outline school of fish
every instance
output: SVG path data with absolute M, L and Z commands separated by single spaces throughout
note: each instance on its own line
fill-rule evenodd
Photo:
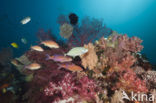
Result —
M 64 68 L 70 71 L 74 72 L 78 71 L 82 71 L 83 70 L 80 66 L 73 64 L 69 63 L 74 59 L 71 58 L 75 58 L 74 57 L 82 55 L 88 52 L 88 49 L 87 49 L 83 47 L 76 47 L 74 48 L 73 48 L 67 52 L 67 53 L 63 55 L 59 54 L 51 55 L 47 54 L 44 56 L 46 56 L 45 60 L 52 60 L 52 61 L 61 63 L 63 64 L 59 64 L 59 68 Z M 55 42 L 51 40 L 45 40 L 47 41 L 42 41 L 40 44 L 51 49 L 55 49 L 59 48 L 59 45 Z M 32 63 L 28 65 L 27 65 L 23 68 L 30 70 L 37 70 L 42 68 L 42 67 L 39 63 L 33 62 L 35 63 Z M 31 46 L 30 49 L 34 51 L 41 52 L 45 51 L 44 50 L 40 45 L 33 45 L 35 46 Z M 19 64 L 19 62 L 18 61 L 14 59 L 14 60 L 11 61 L 12 64 L 16 66 L 20 65 Z

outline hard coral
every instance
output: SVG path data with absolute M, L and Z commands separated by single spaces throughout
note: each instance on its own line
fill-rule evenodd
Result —
M 85 54 L 81 56 L 82 66 L 83 64 L 84 68 L 89 68 L 91 70 L 95 68 L 97 64 L 98 60 L 98 58 L 95 51 L 94 45 L 91 43 L 90 43 L 86 45 L 83 46 L 88 49 L 88 52 Z

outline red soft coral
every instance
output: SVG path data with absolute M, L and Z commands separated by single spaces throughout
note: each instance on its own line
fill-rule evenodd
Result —
M 136 75 L 131 69 L 128 68 L 126 69 L 125 70 L 120 72 L 119 83 L 118 81 L 115 88 L 121 88 L 125 90 L 131 92 L 129 91 L 138 92 L 148 92 L 148 89 L 147 89 L 145 81 L 138 78 Z
M 48 96 L 52 96 L 52 97 L 56 95 L 60 95 L 61 96 L 57 97 L 57 98 L 56 102 L 57 101 L 70 98 L 70 97 L 74 98 L 75 103 L 77 101 L 90 101 L 94 99 L 95 99 L 96 91 L 96 83 L 92 80 L 87 77 L 86 76 L 82 77 L 78 80 L 75 74 L 68 73 L 64 76 L 63 80 L 58 82 L 59 83 L 50 82 L 48 86 L 44 90 L 45 95 Z

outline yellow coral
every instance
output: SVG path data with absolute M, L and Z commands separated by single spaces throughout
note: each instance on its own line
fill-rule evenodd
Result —
M 86 69 L 87 67 L 91 70 L 95 68 L 98 61 L 98 58 L 95 51 L 94 46 L 92 43 L 87 44 L 89 45 L 84 45 L 84 47 L 88 49 L 88 52 L 85 54 L 81 56 L 82 62 L 82 64 Z

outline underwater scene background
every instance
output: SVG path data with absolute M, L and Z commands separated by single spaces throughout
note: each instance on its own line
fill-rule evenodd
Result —
M 155 44 L 156 36 L 156 0 L 57 0 L 15 0 L 11 1 L 7 0 L 1 0 L 0 3 L 0 103 L 156 103 L 155 96 L 156 96 L 156 70 L 155 66 L 156 62 L 156 48 Z M 136 97 L 136 101 L 130 98 L 121 98 L 123 93 L 127 93 L 127 97 L 131 97 L 131 92 L 140 93 Z M 142 94 L 147 94 L 147 98 L 138 98 Z M 155 98 L 150 99 L 152 94 Z

